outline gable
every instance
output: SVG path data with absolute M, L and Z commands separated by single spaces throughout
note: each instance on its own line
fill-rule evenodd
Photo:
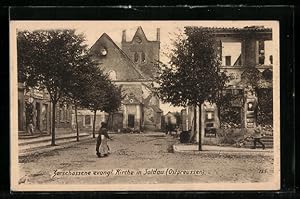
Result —
M 134 94 L 129 94 L 128 96 L 127 94 L 122 102 L 124 104 L 141 104 L 141 103 L 136 97 Z
M 134 95 L 136 99 L 140 102 L 142 102 L 143 97 L 142 96 L 143 91 L 142 90 L 141 85 L 135 84 L 123 84 L 122 86 L 122 90 L 123 94 L 127 96 L 131 96 Z
M 134 80 L 139 80 L 144 79 L 144 77 L 141 73 L 135 66 L 134 64 L 127 56 L 111 39 L 108 35 L 104 33 L 95 43 L 91 48 L 89 52 L 93 54 L 93 58 L 99 62 L 99 67 L 100 67 L 107 73 L 113 71 L 115 72 L 115 80 L 119 81 Z
M 148 41 L 146 36 L 141 26 L 139 26 L 132 39 L 133 42 L 135 43 L 139 43 L 139 38 L 142 42 L 144 41 Z

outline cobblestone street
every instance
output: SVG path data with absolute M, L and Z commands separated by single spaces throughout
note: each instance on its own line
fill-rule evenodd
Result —
M 160 133 L 146 133 L 144 134 L 112 134 L 113 141 L 108 141 L 112 152 L 107 158 L 97 158 L 95 151 L 95 141 L 82 143 L 68 148 L 53 151 L 36 156 L 31 156 L 20 159 L 20 184 L 108 184 L 113 184 L 130 183 L 134 184 L 143 183 L 202 183 L 239 182 L 243 183 L 252 182 L 264 182 L 269 181 L 273 174 L 273 152 L 262 152 L 258 153 L 254 151 L 250 153 L 239 152 L 229 153 L 231 152 L 219 153 L 206 151 L 202 153 L 195 154 L 187 153 L 174 153 L 171 146 L 179 141 L 171 136 Z M 79 176 L 70 174 L 76 174 L 76 172 L 88 172 L 99 172 L 92 176 L 87 176 L 83 173 Z M 131 175 L 130 172 L 135 172 L 141 170 L 141 175 Z M 166 171 L 171 175 L 162 175 Z

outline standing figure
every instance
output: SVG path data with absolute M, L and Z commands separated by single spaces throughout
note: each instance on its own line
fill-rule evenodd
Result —
M 262 130 L 260 125 L 258 125 L 255 129 L 254 127 L 253 138 L 254 146 L 251 148 L 254 149 L 256 148 L 256 144 L 257 142 L 261 144 L 263 148 L 264 149 L 265 149 L 265 145 L 264 145 L 261 140 L 263 133 L 262 135 Z
M 96 153 L 98 157 L 104 157 L 108 156 L 109 150 L 110 150 L 107 142 L 109 138 L 110 139 L 112 139 L 108 136 L 108 132 L 107 125 L 105 122 L 102 122 L 100 127 L 98 136 L 96 146 Z M 104 156 L 101 156 L 102 155 Z
M 30 135 L 32 135 L 34 134 L 34 129 L 33 122 L 31 119 L 28 123 L 27 130 L 28 133 L 29 131 Z
M 33 104 L 28 102 L 26 102 L 26 113 L 25 111 L 26 117 L 26 122 L 27 132 L 31 134 L 32 136 L 34 133 L 33 118 L 34 114 L 33 113 Z

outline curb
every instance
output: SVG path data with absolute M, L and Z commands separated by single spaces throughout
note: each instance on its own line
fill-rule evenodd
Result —
M 26 142 L 23 142 L 19 143 L 19 146 L 27 145 L 29 144 L 33 144 L 47 142 L 51 141 L 51 136 L 50 138 L 38 140 L 34 140 Z M 56 141 L 58 140 L 69 139 L 73 139 L 77 137 L 76 135 L 72 135 L 72 136 L 67 135 L 67 136 L 56 137 L 55 139 Z M 79 135 L 79 139 L 81 137 L 86 137 L 90 135 L 91 134 L 86 133 L 84 134 Z
M 41 147 L 37 147 L 32 151 L 22 152 L 19 153 L 19 158 L 24 158 L 33 155 L 38 155 L 50 152 L 51 151 L 55 151 L 55 150 L 68 148 L 74 146 L 78 144 L 81 144 L 90 142 L 94 141 L 94 138 L 88 137 L 85 139 L 83 139 L 78 142 L 77 141 L 67 142 L 60 143 L 59 145 L 53 146 L 49 145 Z
M 178 150 L 175 144 L 174 146 L 173 144 L 172 148 L 174 153 L 192 154 L 238 154 L 238 153 L 243 155 L 245 154 L 249 155 L 250 154 L 254 155 L 258 153 L 271 154 L 273 154 L 274 151 L 272 150 L 263 150 L 261 149 L 249 151 L 243 150 L 204 150 L 200 151 L 196 150 Z

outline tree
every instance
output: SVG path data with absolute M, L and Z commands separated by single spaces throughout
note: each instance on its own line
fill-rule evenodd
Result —
M 107 98 L 106 96 L 107 96 L 106 88 L 109 82 L 108 76 L 104 74 L 102 70 L 98 68 L 97 67 L 97 72 L 90 75 L 89 85 L 87 89 L 86 87 L 84 93 L 82 94 L 86 97 L 85 98 L 82 102 L 82 106 L 89 109 L 94 112 L 93 129 L 93 138 L 95 138 L 95 128 L 96 114 L 97 110 L 102 110 L 104 105 Z
M 95 131 L 96 113 L 98 110 L 103 111 L 110 113 L 117 110 L 120 107 L 122 98 L 121 95 L 121 88 L 120 88 L 115 85 L 109 80 L 108 75 L 103 72 L 100 68 L 97 68 L 97 71 L 93 73 L 89 76 L 90 80 L 90 84 L 89 84 L 88 88 L 85 89 L 84 94 L 85 98 L 82 103 L 82 106 L 87 108 L 93 111 L 94 115 L 93 124 L 93 137 L 95 137 Z
M 66 90 L 73 68 L 77 65 L 80 58 L 86 50 L 86 45 L 84 45 L 84 39 L 83 35 L 77 35 L 74 30 L 64 29 L 66 30 L 50 30 L 26 31 L 18 32 L 17 43 L 18 62 L 19 80 L 26 82 L 26 85 L 30 87 L 36 87 L 40 89 L 47 89 L 50 96 L 50 101 L 52 104 L 52 130 L 51 132 L 52 136 L 51 145 L 55 145 L 55 126 L 56 106 Z
M 71 75 L 69 78 L 69 82 L 66 84 L 65 89 L 65 97 L 70 103 L 74 105 L 75 109 L 76 135 L 77 141 L 79 141 L 79 132 L 78 123 L 77 110 L 79 106 L 83 107 L 86 100 L 90 95 L 87 91 L 88 91 L 91 85 L 94 81 L 93 80 L 94 75 L 98 75 L 98 76 L 102 77 L 103 75 L 102 71 L 98 70 L 98 63 L 94 61 L 93 60 L 91 56 L 87 53 L 86 54 L 82 56 L 78 59 L 77 63 L 73 68 Z
M 108 93 L 107 98 L 107 104 L 106 102 L 103 108 L 103 111 L 107 112 L 109 114 L 108 121 L 110 117 L 112 122 L 113 120 L 114 112 L 118 110 L 121 105 L 121 103 L 125 96 L 122 92 L 122 86 L 116 86 L 112 83 L 108 85 L 106 89 Z
M 174 47 L 171 54 L 169 65 L 163 64 L 161 72 L 158 78 L 158 82 L 160 86 L 158 89 L 159 95 L 163 102 L 168 102 L 176 106 L 190 106 L 197 107 L 204 103 L 204 101 L 215 102 L 218 100 L 220 90 L 222 90 L 227 80 L 227 76 L 222 72 L 220 70 L 220 60 L 215 47 L 217 43 L 211 32 L 207 29 L 196 27 L 185 27 L 184 31 L 184 35 L 179 36 L 178 38 L 174 43 Z M 201 150 L 201 136 L 199 136 L 199 150 Z M 194 108 L 194 118 L 196 118 L 196 108 Z M 194 134 L 196 129 L 196 122 L 194 122 Z M 200 112 L 200 119 L 201 117 L 201 110 Z M 192 135 L 193 139 L 195 135 Z

